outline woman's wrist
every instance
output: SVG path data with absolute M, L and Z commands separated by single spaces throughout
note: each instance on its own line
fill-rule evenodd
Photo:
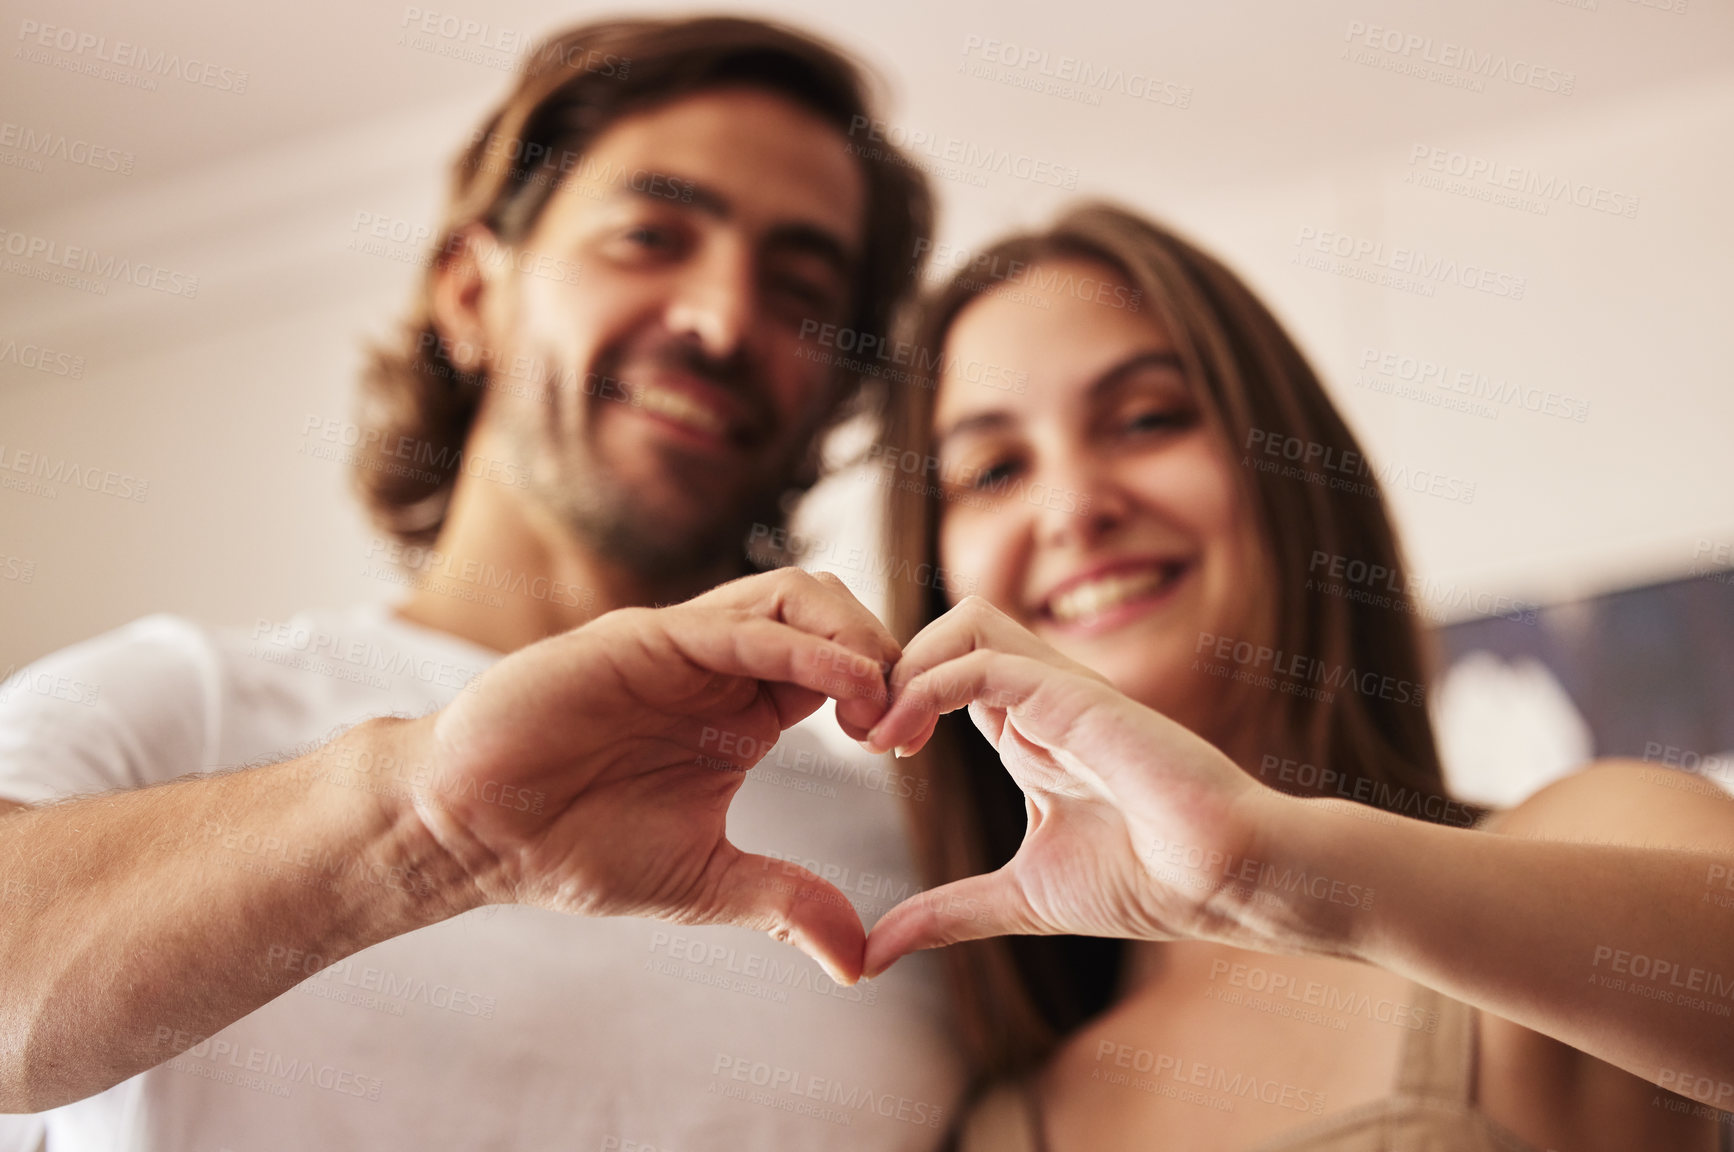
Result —
M 1244 946 L 1273 952 L 1319 954 L 1367 960 L 1369 941 L 1381 909 L 1379 884 L 1380 860 L 1400 848 L 1403 819 L 1346 800 L 1296 797 L 1262 788 L 1244 799 L 1254 830 L 1246 859 L 1227 865 L 1239 906 Z

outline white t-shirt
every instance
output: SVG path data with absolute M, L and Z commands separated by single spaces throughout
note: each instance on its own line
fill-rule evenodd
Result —
M 916 955 L 867 985 L 841 989 L 796 949 L 743 929 L 682 927 L 644 919 L 586 919 L 508 905 L 484 908 L 374 946 L 337 963 L 305 962 L 317 974 L 198 1046 L 95 1097 L 43 1114 L 50 1152 L 281 1152 L 345 1148 L 555 1150 L 928 1149 L 936 1146 L 950 1123 L 964 1077 L 934 956 Z M 496 658 L 493 652 L 405 622 L 378 605 L 218 631 L 157 615 L 47 657 L 0 687 L 0 796 L 26 801 L 157 783 L 189 772 L 291 759 L 366 717 L 435 710 Z M 825 709 L 790 732 L 748 778 L 729 811 L 728 834 L 743 849 L 800 861 L 844 890 L 868 924 L 917 886 L 900 811 L 913 782 L 845 738 Z M 295 873 L 297 864 L 264 846 L 235 842 L 241 866 Z M 128 956 L 111 958 L 122 979 Z

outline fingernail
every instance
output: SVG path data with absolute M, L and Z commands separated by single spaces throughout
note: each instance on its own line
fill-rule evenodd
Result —
M 906 744 L 897 747 L 894 751 L 894 758 L 900 759 L 909 757 L 914 754 L 910 745 Z

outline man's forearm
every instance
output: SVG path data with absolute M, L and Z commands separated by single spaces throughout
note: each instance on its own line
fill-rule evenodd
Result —
M 26 809 L 0 819 L 0 1112 L 38 1111 L 83 1098 L 164 1060 L 262 1005 L 310 975 L 309 955 L 328 963 L 390 937 L 442 920 L 483 902 L 461 870 L 428 836 L 406 797 L 348 785 L 332 766 L 359 758 L 400 755 L 419 738 L 429 719 L 367 721 L 324 748 L 296 761 Z
M 1307 800 L 1305 818 L 1287 823 L 1265 842 L 1270 859 L 1268 916 L 1287 923 L 1274 932 L 1287 948 L 1353 956 L 1403 975 L 1556 1039 L 1655 1083 L 1688 1073 L 1733 1082 L 1734 920 L 1706 914 L 1707 877 L 1729 861 L 1689 852 L 1534 840 L 1395 820 L 1340 801 Z M 1305 874 L 1306 886 L 1286 884 L 1283 878 Z

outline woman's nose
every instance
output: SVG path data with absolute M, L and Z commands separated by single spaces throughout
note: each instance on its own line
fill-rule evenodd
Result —
M 1078 450 L 1056 459 L 1038 473 L 1034 483 L 1043 486 L 1027 492 L 1025 497 L 1038 507 L 1038 536 L 1044 544 L 1091 544 L 1116 528 L 1126 519 L 1130 503 L 1114 473 L 1112 461 L 1090 451 Z

